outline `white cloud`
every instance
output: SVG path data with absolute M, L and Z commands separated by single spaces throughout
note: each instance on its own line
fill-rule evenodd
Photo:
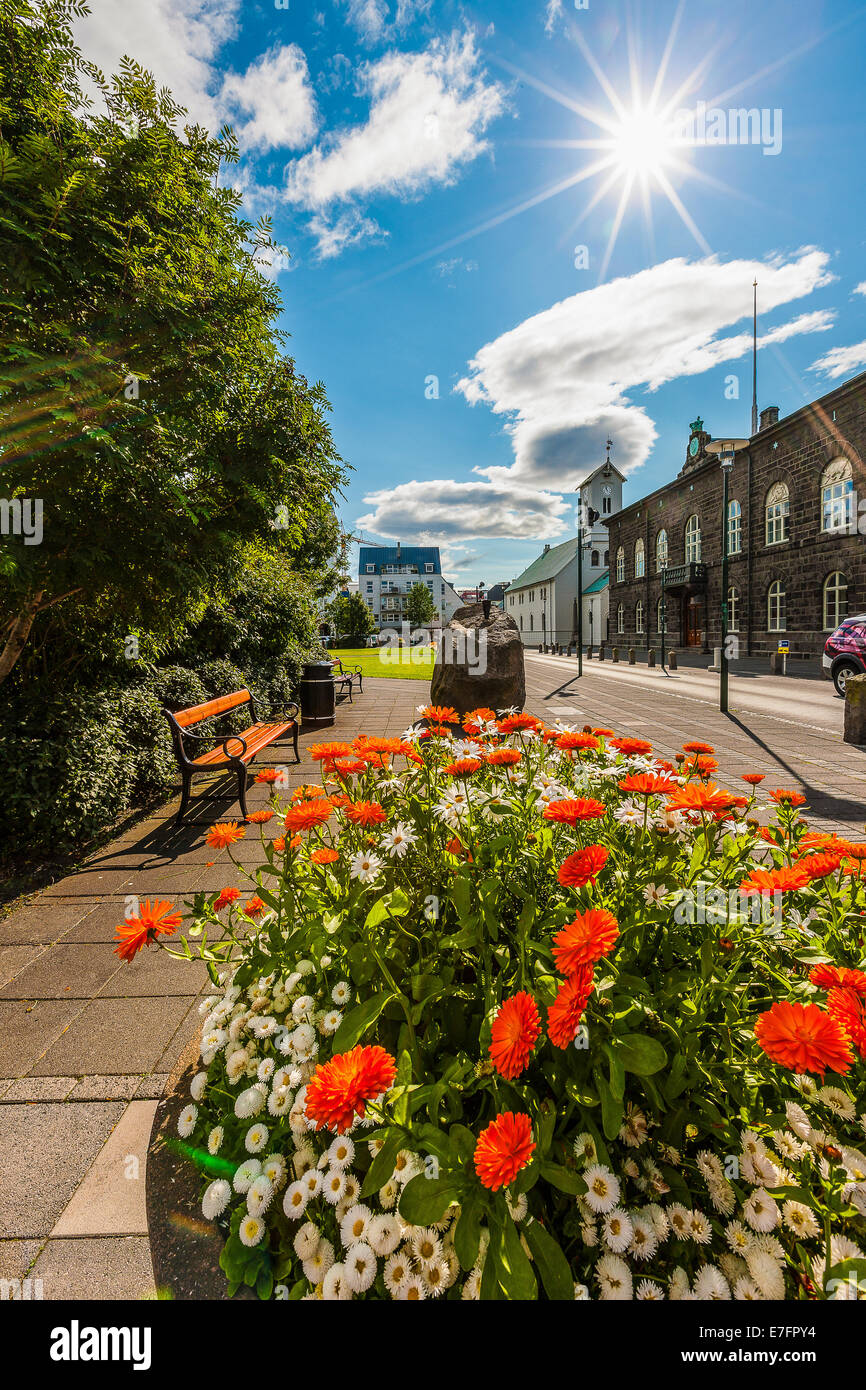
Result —
M 214 91 L 215 82 L 214 61 L 221 48 L 236 32 L 241 0 L 150 0 L 134 14 L 128 0 L 88 0 L 90 13 L 75 19 L 73 26 L 74 37 L 87 58 L 98 65 L 108 79 L 117 69 L 121 58 L 127 54 L 154 75 L 158 87 L 169 86 L 176 100 L 188 109 L 190 119 L 216 130 L 221 118 Z
M 276 148 L 300 148 L 314 137 L 318 126 L 316 109 L 305 56 L 296 44 L 273 47 L 249 66 L 244 74 L 228 73 L 224 78 L 221 95 L 225 109 L 249 117 L 235 124 L 241 149 L 265 151 Z
M 256 256 L 256 265 L 259 270 L 267 279 L 275 282 L 281 273 L 295 269 L 295 264 L 289 256 L 278 250 L 267 250 Z
M 372 238 L 382 239 L 389 235 L 372 219 L 366 217 L 354 209 L 341 213 L 333 222 L 323 215 L 316 215 L 310 221 L 308 231 L 316 238 L 318 259 L 323 260 L 330 259 L 342 253 L 347 247 Z
M 430 0 L 397 0 L 393 21 L 390 20 L 391 7 L 387 0 L 346 0 L 347 16 L 348 21 L 364 40 L 371 43 L 383 40 L 406 28 L 417 16 L 427 11 Z
M 287 200 L 310 209 L 322 209 L 333 203 L 385 193 L 405 198 L 418 194 L 430 185 L 453 183 L 460 169 L 489 148 L 482 134 L 504 107 L 504 89 L 480 71 L 473 36 L 469 33 L 434 41 L 426 51 L 412 54 L 391 52 L 360 70 L 361 87 L 371 95 L 366 123 L 336 133 L 326 145 L 320 145 L 287 167 Z
M 853 292 L 857 294 L 866 295 L 866 281 L 863 281 L 855 287 Z
M 829 378 L 836 379 L 846 376 L 860 368 L 866 366 L 866 341 L 848 346 L 834 348 L 813 363 L 808 370 L 822 373 Z
M 557 23 L 563 16 L 563 0 L 548 0 L 545 17 L 545 32 L 549 35 L 553 33 Z
M 568 530 L 564 515 L 571 511 L 564 499 L 533 487 L 522 487 L 511 482 L 504 486 L 476 479 L 471 481 L 437 480 L 414 481 L 366 495 L 363 502 L 375 509 L 357 519 L 357 528 L 390 538 L 410 539 L 418 543 L 483 537 L 528 539 L 539 536 L 554 536 Z
M 577 294 L 532 317 L 479 350 L 456 389 L 471 403 L 484 403 L 506 419 L 514 450 L 513 466 L 476 469 L 492 481 L 568 491 L 574 488 L 592 463 L 602 456 L 607 433 L 614 439 L 616 464 L 626 473 L 643 464 L 656 438 L 656 428 L 644 405 L 633 402 L 635 391 L 652 392 L 673 379 L 699 374 L 747 355 L 751 347 L 750 331 L 724 336 L 725 329 L 750 317 L 752 280 L 758 278 L 760 311 L 764 315 L 829 283 L 828 256 L 817 248 L 805 248 L 789 258 L 775 257 L 766 262 L 676 259 Z M 764 334 L 763 344 L 830 327 L 831 315 L 818 311 L 800 316 Z

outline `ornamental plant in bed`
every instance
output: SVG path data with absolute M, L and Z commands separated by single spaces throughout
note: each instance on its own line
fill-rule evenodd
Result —
M 314 745 L 315 784 L 282 793 L 276 772 L 260 772 L 274 794 L 248 825 L 216 825 L 208 837 L 227 873 L 220 895 L 197 895 L 181 941 L 173 905 L 160 903 L 123 928 L 122 953 L 150 941 L 207 960 L 215 990 L 202 1006 L 201 1064 L 179 1122 L 179 1147 L 201 1170 L 203 1214 L 224 1232 L 221 1264 L 232 1292 L 247 1283 L 266 1299 L 855 1299 L 866 1287 L 864 868 L 866 846 L 810 831 L 797 792 L 772 790 L 769 828 L 753 817 L 761 774 L 743 778 L 741 796 L 717 785 L 711 747 L 696 741 L 673 764 L 655 757 L 649 744 L 602 729 L 547 728 L 530 715 L 476 710 L 455 737 L 455 711 L 431 707 L 404 736 Z M 261 835 L 261 865 L 249 875 L 233 861 L 233 843 Z

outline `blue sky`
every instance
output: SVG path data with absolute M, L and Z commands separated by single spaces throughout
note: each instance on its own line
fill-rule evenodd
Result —
M 751 285 L 759 280 L 759 405 L 778 404 L 785 415 L 866 366 L 866 188 L 861 174 L 866 123 L 866 5 L 837 0 L 821 3 L 588 0 L 459 4 L 451 0 L 259 0 L 90 0 L 91 14 L 76 26 L 83 51 L 110 71 L 125 51 L 151 69 L 203 123 L 233 123 L 243 155 L 232 175 L 252 219 L 266 212 L 292 259 L 271 265 L 286 304 L 282 322 L 302 372 L 327 384 L 337 447 L 354 470 L 340 511 L 346 527 L 368 539 L 439 543 L 446 573 L 460 586 L 512 578 L 549 542 L 573 534 L 573 488 L 603 457 L 608 432 L 630 502 L 671 478 L 682 466 L 690 421 L 700 413 L 712 434 L 749 432 L 751 397 Z M 757 143 L 744 143 L 738 110 L 758 112 Z

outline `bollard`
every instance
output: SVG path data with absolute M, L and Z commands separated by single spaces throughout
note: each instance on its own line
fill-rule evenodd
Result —
M 656 664 L 656 654 L 655 649 L 648 649 L 647 662 L 649 668 L 654 668 Z
M 844 731 L 843 742 L 860 746 L 866 744 L 866 675 L 849 676 L 845 683 Z
M 612 650 L 612 660 L 615 664 L 619 661 L 619 648 L 615 645 Z
M 605 659 L 605 647 L 604 643 L 599 645 L 598 656 L 598 660 L 603 662 Z
M 668 668 L 671 670 L 677 670 L 677 653 L 673 650 L 668 651 Z
M 587 654 L 587 659 L 592 659 L 592 644 L 588 644 L 587 649 L 586 656 Z
M 628 663 L 633 666 L 636 662 L 636 650 L 633 648 L 628 648 Z

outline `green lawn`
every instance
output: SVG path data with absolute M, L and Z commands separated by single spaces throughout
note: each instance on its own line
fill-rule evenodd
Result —
M 406 647 L 400 649 L 390 648 L 334 649 L 332 655 L 341 659 L 347 667 L 360 666 L 364 675 L 387 678 L 410 679 L 429 681 L 432 677 L 434 656 L 432 646 Z

